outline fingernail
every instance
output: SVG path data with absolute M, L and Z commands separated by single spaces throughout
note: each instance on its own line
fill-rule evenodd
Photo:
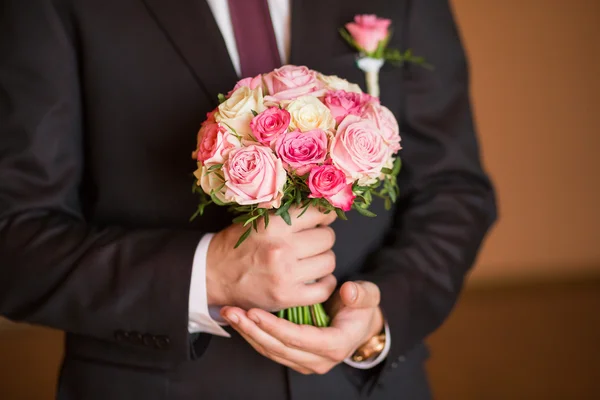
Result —
M 260 324 L 260 320 L 259 317 L 253 314 L 248 317 L 257 324 Z
M 355 302 L 356 298 L 357 300 L 358 291 L 357 287 L 355 283 L 351 283 L 351 293 L 350 298 L 351 302 Z
M 227 319 L 234 324 L 238 324 L 239 322 L 239 318 L 235 313 L 231 313 L 227 315 Z

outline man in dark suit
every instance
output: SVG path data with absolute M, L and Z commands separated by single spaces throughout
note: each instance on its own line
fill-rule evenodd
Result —
M 339 283 L 349 282 L 333 293 L 335 330 L 292 326 L 249 307 L 281 308 L 293 303 L 325 300 L 334 290 L 335 282 L 322 256 L 331 252 L 330 220 L 314 211 L 303 227 L 324 240 L 299 239 L 298 232 L 268 232 L 234 252 L 230 246 L 237 229 L 224 208 L 212 208 L 192 225 L 188 221 L 197 201 L 190 193 L 190 173 L 195 168 L 188 156 L 205 113 L 216 106 L 217 94 L 228 92 L 239 78 L 218 15 L 205 0 L 35 0 L 0 0 L 0 313 L 12 319 L 51 326 L 68 332 L 58 397 L 62 399 L 287 399 L 350 399 L 368 395 L 376 399 L 425 399 L 430 397 L 423 365 L 428 353 L 421 341 L 442 323 L 451 310 L 483 238 L 496 216 L 492 185 L 481 168 L 469 104 L 467 65 L 447 0 L 345 1 L 295 0 L 291 3 L 291 48 L 287 62 L 343 77 L 364 87 L 364 75 L 354 66 L 354 53 L 336 32 L 356 14 L 372 13 L 392 20 L 395 32 L 389 47 L 411 48 L 435 66 L 435 70 L 385 65 L 380 74 L 382 103 L 392 110 L 401 123 L 403 168 L 399 180 L 402 196 L 390 213 L 378 202 L 372 207 L 379 217 L 370 219 L 351 214 L 348 221 L 334 221 L 336 266 L 334 274 Z M 207 305 L 227 306 L 221 312 L 235 326 L 227 328 L 231 339 L 210 334 L 208 329 L 190 329 L 190 295 L 198 245 L 208 232 L 216 233 L 206 254 Z M 289 253 L 292 267 L 304 259 L 321 278 L 316 285 L 288 292 L 288 296 L 262 296 L 281 292 L 293 277 L 274 274 L 278 261 L 264 244 L 278 233 L 289 249 L 305 253 L 302 257 Z M 389 347 L 384 362 L 364 371 L 341 361 L 386 324 Z M 240 279 L 259 269 L 277 279 L 252 281 L 247 295 Z M 270 263 L 248 256 L 257 247 Z

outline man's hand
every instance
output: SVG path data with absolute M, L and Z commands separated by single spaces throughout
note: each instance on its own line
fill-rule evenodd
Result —
M 331 300 L 330 308 L 333 318 L 331 326 L 326 328 L 319 328 L 307 325 L 298 325 L 277 317 L 261 309 L 252 309 L 246 312 L 236 307 L 223 307 L 221 314 L 241 336 L 245 338 L 258 352 L 274 361 L 304 374 L 325 374 L 353 353 L 360 346 L 383 329 L 383 317 L 379 307 L 380 293 L 376 285 L 369 282 L 346 282 Z
M 335 241 L 335 233 L 329 226 L 335 219 L 335 213 L 325 214 L 311 207 L 299 218 L 300 209 L 294 208 L 289 209 L 292 222 L 291 226 L 287 225 L 282 218 L 272 217 L 266 230 L 262 220 L 258 222 L 258 232 L 253 232 L 236 250 L 234 247 L 240 236 L 247 229 L 238 224 L 232 225 L 214 236 L 208 249 L 206 274 L 207 282 L 208 304 L 237 306 L 247 310 L 254 307 L 273 311 L 299 305 L 308 305 L 323 302 L 329 298 L 335 289 L 336 280 L 332 273 L 335 268 L 335 255 L 331 249 Z

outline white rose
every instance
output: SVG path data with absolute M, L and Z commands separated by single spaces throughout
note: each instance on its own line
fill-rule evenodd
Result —
M 215 115 L 216 121 L 234 129 L 236 133 L 246 139 L 251 138 L 251 133 L 250 122 L 254 116 L 252 111 L 260 113 L 266 109 L 263 103 L 263 94 L 261 86 L 251 90 L 248 86 L 243 86 L 234 91 L 229 98 L 218 106 L 218 111 Z
M 291 102 L 286 108 L 291 116 L 290 130 L 298 129 L 302 132 L 305 132 L 316 129 L 320 129 L 325 131 L 329 131 L 335 129 L 335 120 L 330 111 L 318 98 L 311 96 L 302 96 Z
M 232 199 L 225 196 L 226 191 L 226 187 L 224 184 L 223 174 L 222 170 L 212 171 L 208 171 L 209 166 L 202 166 L 198 162 L 198 169 L 194 173 L 194 175 L 198 180 L 197 184 L 201 187 L 204 192 L 209 195 L 214 189 L 214 194 L 218 199 L 224 203 L 228 203 L 232 201 Z
M 359 85 L 351 83 L 346 80 L 334 75 L 324 75 L 319 73 L 317 76 L 318 80 L 324 83 L 327 89 L 332 90 L 343 90 L 349 92 L 363 93 Z

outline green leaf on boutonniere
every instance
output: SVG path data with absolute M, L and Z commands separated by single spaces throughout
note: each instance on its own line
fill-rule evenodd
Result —
M 368 54 L 368 56 L 376 59 L 381 59 L 385 58 L 385 52 L 392 35 L 392 30 L 390 29 L 389 33 L 386 37 L 386 38 L 380 41 L 379 42 L 376 50 L 370 54 Z
M 227 100 L 226 96 L 224 94 L 220 93 L 216 96 L 218 97 L 219 104 L 221 104 Z
M 364 51 L 356 42 L 345 28 L 341 28 L 340 27 L 339 32 L 343 39 L 350 45 L 360 52 L 364 52 Z

